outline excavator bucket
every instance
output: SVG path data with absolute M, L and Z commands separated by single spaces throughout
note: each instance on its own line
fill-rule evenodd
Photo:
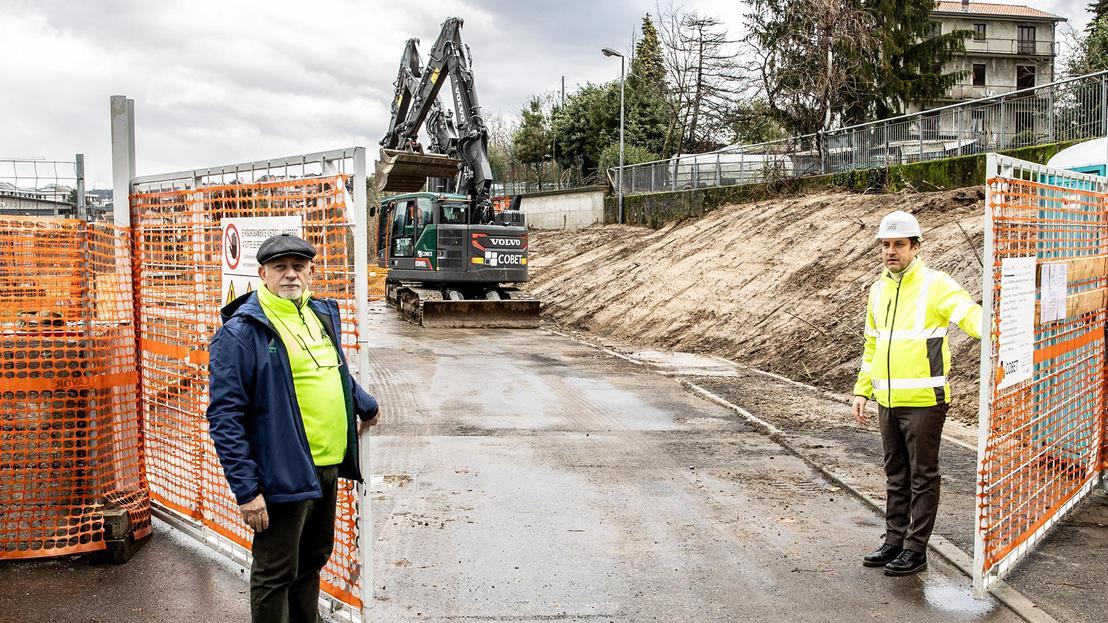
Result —
M 513 288 L 502 289 L 506 297 L 499 300 L 446 300 L 438 290 L 419 287 L 413 284 L 389 284 L 386 297 L 389 305 L 396 308 L 402 316 L 414 323 L 430 328 L 537 328 L 540 324 L 542 303 L 528 294 Z
M 505 300 L 497 301 L 475 300 L 454 301 L 450 300 L 423 301 L 420 325 L 430 328 L 537 328 L 540 323 L 541 303 L 537 300 Z
M 381 149 L 378 160 L 375 164 L 375 179 L 377 192 L 415 192 L 421 190 L 429 178 L 448 178 L 457 176 L 461 160 L 444 155 L 424 154 L 399 150 Z

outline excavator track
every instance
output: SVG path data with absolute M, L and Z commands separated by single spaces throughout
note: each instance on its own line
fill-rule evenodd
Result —
M 406 283 L 389 283 L 387 291 L 387 300 L 406 320 L 427 328 L 536 328 L 540 325 L 541 302 L 517 288 L 500 288 L 496 290 L 499 300 L 480 299 L 452 300 L 444 297 L 441 291 Z

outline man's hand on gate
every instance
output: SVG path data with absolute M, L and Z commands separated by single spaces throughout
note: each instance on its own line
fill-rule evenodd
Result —
M 244 522 L 252 529 L 256 532 L 262 532 L 268 528 L 269 521 L 266 504 L 263 496 L 260 494 L 249 502 L 240 505 L 240 509 Z
M 865 396 L 855 396 L 852 407 L 854 419 L 861 425 L 867 425 L 869 422 L 869 417 L 864 410 L 868 400 Z
M 363 427 L 367 427 L 376 426 L 379 421 L 379 413 L 372 418 L 364 421 L 358 418 L 356 431 L 360 434 L 363 428 Z

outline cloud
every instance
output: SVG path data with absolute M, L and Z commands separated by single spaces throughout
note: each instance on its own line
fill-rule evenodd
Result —
M 6 83 L 0 98 L 0 113 L 7 121 L 0 150 L 4 155 L 69 159 L 73 153 L 85 153 L 90 183 L 110 185 L 110 95 L 125 94 L 136 100 L 137 173 L 147 174 L 357 145 L 375 146 L 386 129 L 400 55 L 408 37 L 419 37 L 426 55 L 446 16 L 461 16 L 465 21 L 464 36 L 472 51 L 482 104 L 489 115 L 514 114 L 532 93 L 555 90 L 564 72 L 570 85 L 611 78 L 615 73 L 597 49 L 627 41 L 641 14 L 634 3 L 534 3 L 425 0 L 418 2 L 225 2 L 198 0 L 186 4 L 119 1 L 73 3 L 45 0 L 0 2 L 0 72 Z
M 359 145 L 374 148 L 386 129 L 400 55 L 407 38 L 418 37 L 425 55 L 448 15 L 465 19 L 463 34 L 472 51 L 481 103 L 487 115 L 514 117 L 532 94 L 556 92 L 564 75 L 568 91 L 583 83 L 609 80 L 618 76 L 618 63 L 599 54 L 601 46 L 627 50 L 644 14 L 658 12 L 654 0 L 583 1 L 443 0 L 372 2 L 321 0 L 315 2 L 194 0 L 186 4 L 114 0 L 81 2 L 0 0 L 0 77 L 0 117 L 6 122 L 0 136 L 0 155 L 69 160 L 74 153 L 85 153 L 90 185 L 110 186 L 110 95 L 124 94 L 136 100 L 137 173 L 149 174 Z M 722 18 L 734 34 L 742 28 L 744 7 L 739 0 L 691 0 L 683 6 Z M 1084 0 L 1043 0 L 1035 5 L 1069 17 L 1084 16 Z

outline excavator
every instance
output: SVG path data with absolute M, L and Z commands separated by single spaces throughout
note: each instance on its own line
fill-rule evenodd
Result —
M 385 300 L 406 318 L 425 327 L 494 327 L 533 328 L 538 326 L 541 303 L 517 287 L 528 280 L 528 232 L 522 211 L 495 208 L 491 192 L 493 178 L 488 153 L 488 135 L 479 104 L 469 49 L 461 39 L 462 19 L 447 19 L 424 67 L 418 50 L 419 39 L 409 39 L 402 56 L 390 123 L 374 168 L 377 194 L 398 193 L 381 199 L 377 211 L 377 265 L 388 269 Z M 449 77 L 454 110 L 445 109 L 438 95 Z M 429 139 L 426 150 L 418 141 L 420 128 L 424 126 Z

